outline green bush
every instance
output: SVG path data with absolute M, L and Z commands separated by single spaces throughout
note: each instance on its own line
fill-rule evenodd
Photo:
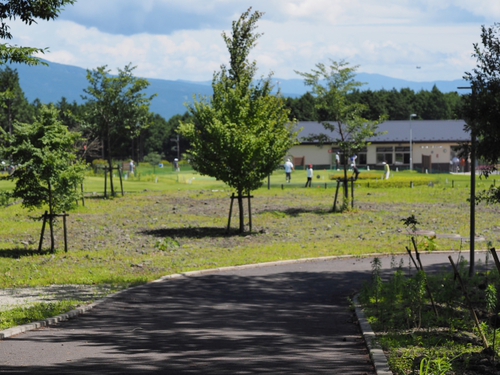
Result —
M 96 159 L 92 161 L 92 167 L 94 171 L 95 174 L 97 174 L 105 168 L 108 164 L 106 160 L 100 159 Z
M 412 176 L 411 178 L 405 177 L 392 177 L 387 180 L 357 180 L 362 185 L 372 188 L 405 188 L 413 186 L 433 186 L 437 183 L 436 180 L 431 177 L 423 176 Z

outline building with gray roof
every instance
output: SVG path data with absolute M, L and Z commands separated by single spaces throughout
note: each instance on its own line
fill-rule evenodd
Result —
M 470 141 L 470 134 L 465 129 L 465 120 L 407 120 L 405 121 L 387 121 L 380 124 L 378 129 L 380 134 L 370 139 L 370 145 L 357 155 L 356 164 L 362 168 L 381 169 L 384 162 L 388 163 L 392 168 L 401 170 L 408 169 L 412 166 L 415 170 L 434 172 L 448 172 L 455 168 L 465 170 L 467 161 L 461 160 L 458 166 L 453 164 L 453 160 L 457 155 L 455 150 L 457 146 Z M 299 122 L 297 127 L 302 129 L 299 135 L 300 144 L 293 147 L 288 155 L 294 157 L 298 164 L 312 164 L 317 168 L 335 168 L 336 153 L 335 140 L 339 138 L 338 133 L 326 130 L 320 122 Z M 316 141 L 311 141 L 309 137 L 323 133 L 332 143 L 320 144 Z M 409 155 L 412 148 L 412 161 Z

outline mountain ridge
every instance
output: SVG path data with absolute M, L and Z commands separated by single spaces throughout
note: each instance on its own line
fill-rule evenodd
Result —
M 20 84 L 27 98 L 31 102 L 38 98 L 42 103 L 56 103 L 64 97 L 70 102 L 82 103 L 83 90 L 89 86 L 86 77 L 87 70 L 79 67 L 45 61 L 49 66 L 30 66 L 18 64 L 10 64 L 11 69 L 16 69 L 19 75 Z M 182 114 L 186 112 L 185 103 L 192 103 L 194 96 L 208 96 L 212 95 L 211 81 L 198 82 L 183 80 L 166 80 L 155 78 L 147 78 L 150 84 L 146 91 L 148 95 L 157 94 L 151 105 L 151 111 L 159 114 L 167 120 L 177 114 Z M 456 91 L 458 87 L 468 85 L 463 79 L 448 81 L 437 81 L 419 82 L 409 81 L 371 73 L 358 73 L 356 77 L 358 81 L 367 83 L 359 89 L 377 91 L 383 89 L 387 90 L 409 88 L 415 91 L 425 90 L 430 91 L 434 85 L 444 93 Z M 273 78 L 273 81 L 285 97 L 300 97 L 309 90 L 301 78 L 287 79 Z

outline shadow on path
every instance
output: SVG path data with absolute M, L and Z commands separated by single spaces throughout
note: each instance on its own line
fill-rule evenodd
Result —
M 31 332 L 0 342 L 0 364 L 2 373 L 28 373 L 117 374 L 261 374 L 373 374 L 373 368 L 354 317 L 348 307 L 348 296 L 370 277 L 369 273 L 296 272 L 270 273 L 274 267 L 265 267 L 260 275 L 214 274 L 169 280 L 145 285 L 115 296 L 78 319 L 41 331 Z

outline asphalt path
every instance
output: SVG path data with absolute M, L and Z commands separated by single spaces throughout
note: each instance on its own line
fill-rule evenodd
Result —
M 45 328 L 28 332 L 0 341 L 0 373 L 21 374 L 311 374 L 342 374 L 347 375 L 376 374 L 362 337 L 356 317 L 349 307 L 349 299 L 371 279 L 371 263 L 373 257 L 325 259 L 281 263 L 212 271 L 163 280 L 127 290 L 108 298 L 89 312 L 69 321 Z M 422 254 L 422 261 L 426 270 L 433 272 L 443 268 L 450 269 L 449 253 L 436 254 Z M 391 262 L 398 264 L 401 257 L 407 269 L 409 256 L 400 256 L 395 259 L 381 257 L 384 272 L 389 275 Z M 480 264 L 486 253 L 479 253 L 475 256 Z M 459 253 L 451 253 L 454 260 L 458 260 Z

